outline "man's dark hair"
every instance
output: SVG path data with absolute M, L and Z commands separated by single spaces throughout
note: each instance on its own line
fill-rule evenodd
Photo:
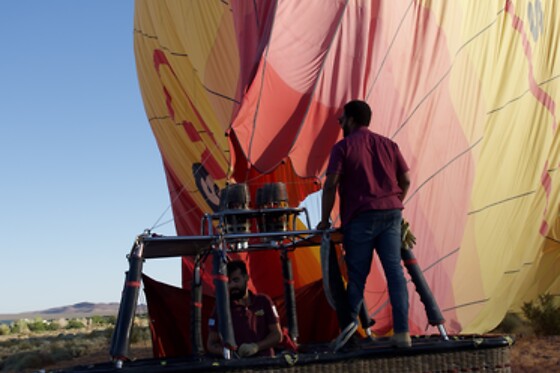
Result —
M 371 120 L 372 112 L 370 106 L 366 102 L 359 100 L 352 100 L 344 105 L 344 113 L 346 117 L 352 117 L 358 126 L 369 126 Z
M 228 278 L 235 270 L 239 269 L 243 275 L 247 275 L 248 273 L 247 268 L 245 262 L 244 262 L 240 260 L 232 260 L 227 263 L 227 272 Z

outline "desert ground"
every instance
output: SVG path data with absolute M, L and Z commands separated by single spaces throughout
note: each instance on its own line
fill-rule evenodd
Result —
M 512 372 L 560 372 L 560 336 L 555 336 L 539 337 L 531 336 L 525 337 L 521 336 L 517 336 L 514 344 L 511 348 L 511 362 Z

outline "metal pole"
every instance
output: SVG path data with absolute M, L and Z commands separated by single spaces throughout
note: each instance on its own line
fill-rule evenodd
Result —
M 234 335 L 231 316 L 230 307 L 226 261 L 225 250 L 217 248 L 213 248 L 213 272 L 214 278 L 213 282 L 215 286 L 216 298 L 216 307 L 218 322 L 218 328 L 225 350 L 231 349 L 235 350 L 237 348 Z M 224 352 L 224 358 L 229 359 L 231 354 Z
M 191 317 L 191 338 L 193 354 L 198 355 L 203 355 L 204 353 L 202 338 L 201 324 L 202 316 L 202 285 L 200 273 L 200 255 L 195 260 L 193 275 L 192 290 Z
M 429 324 L 433 326 L 437 326 L 443 338 L 447 340 L 448 338 L 447 334 L 443 325 L 445 321 L 438 305 L 429 287 L 414 255 L 411 249 L 401 248 L 401 257 L 415 287 L 425 308 Z
M 129 263 L 129 271 L 126 272 L 126 277 L 121 299 L 117 320 L 111 342 L 110 353 L 117 368 L 121 368 L 124 361 L 128 359 L 128 352 L 131 334 L 133 326 L 139 291 L 141 283 L 141 278 L 143 262 L 143 243 L 140 235 L 136 241 L 131 252 L 128 257 Z
M 289 259 L 287 250 L 283 250 L 281 255 L 285 297 L 287 314 L 289 335 L 296 344 L 299 336 L 295 294 L 294 287 L 294 283 L 292 267 L 290 259 Z

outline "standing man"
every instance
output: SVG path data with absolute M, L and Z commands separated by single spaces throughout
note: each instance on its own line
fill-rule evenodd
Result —
M 340 213 L 344 238 L 343 242 L 348 273 L 347 291 L 351 314 L 345 327 L 335 342 L 335 351 L 343 347 L 357 330 L 359 310 L 363 302 L 363 293 L 372 262 L 374 248 L 376 249 L 386 276 L 393 317 L 394 336 L 390 340 L 395 347 L 411 347 L 411 342 L 408 324 L 408 295 L 406 281 L 401 264 L 401 227 L 403 202 L 410 185 L 409 169 L 396 143 L 388 138 L 372 132 L 368 128 L 371 118 L 371 109 L 365 101 L 352 100 L 344 106 L 342 115 L 338 120 L 343 129 L 344 139 L 335 144 L 331 152 L 322 198 L 322 218 L 316 229 L 322 230 L 330 227 L 329 218 L 334 205 L 337 188 L 340 200 Z
M 247 286 L 249 278 L 245 262 L 238 260 L 227 262 L 228 287 L 230 296 L 230 309 L 235 339 L 239 347 L 237 351 L 240 357 L 259 356 L 274 356 L 274 348 L 283 339 L 277 311 L 270 298 L 264 294 L 255 294 L 250 291 Z M 209 353 L 216 355 L 222 355 L 224 348 L 219 336 L 218 331 L 216 311 L 209 320 L 209 333 L 207 347 Z

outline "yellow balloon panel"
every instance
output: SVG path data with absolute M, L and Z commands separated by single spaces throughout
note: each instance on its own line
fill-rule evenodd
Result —
M 507 2 L 503 12 L 497 13 L 495 22 L 488 25 L 489 29 L 496 28 L 495 32 L 488 32 L 477 42 L 480 49 L 469 58 L 481 81 L 481 97 L 486 103 L 486 116 L 478 115 L 484 126 L 477 163 L 477 171 L 471 199 L 468 227 L 472 227 L 473 232 L 465 231 L 454 279 L 458 306 L 464 332 L 484 331 L 496 326 L 506 312 L 527 297 L 529 287 L 533 297 L 551 285 L 550 271 L 541 271 L 539 267 L 543 260 L 542 249 L 547 239 L 547 222 L 556 219 L 558 208 L 559 183 L 549 178 L 558 170 L 559 158 L 551 152 L 558 139 L 553 101 L 556 84 L 538 84 L 536 76 L 550 71 L 547 62 L 534 52 L 558 37 L 553 33 L 540 33 L 536 39 L 532 36 L 530 14 L 523 11 L 541 1 L 528 1 L 511 3 Z M 474 280 L 473 290 L 459 280 L 469 277 Z M 542 22 L 547 23 L 551 20 L 547 14 Z M 539 282 L 542 286 L 527 286 Z M 471 271 L 478 266 L 480 271 Z

